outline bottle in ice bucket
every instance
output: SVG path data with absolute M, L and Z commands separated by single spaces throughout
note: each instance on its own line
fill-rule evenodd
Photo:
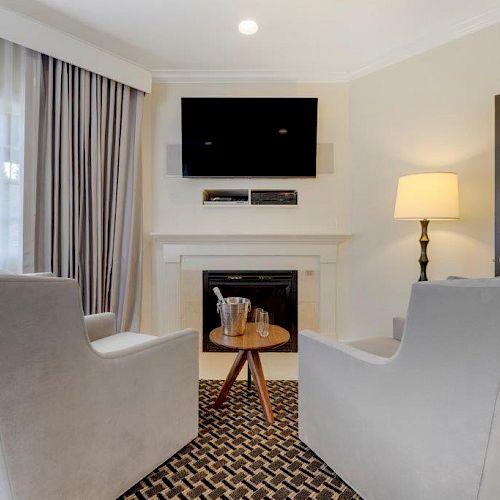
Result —
M 220 316 L 224 335 L 233 336 L 243 335 L 245 332 L 248 314 L 251 309 L 251 303 L 249 299 L 241 297 L 227 297 L 217 303 L 217 309 Z

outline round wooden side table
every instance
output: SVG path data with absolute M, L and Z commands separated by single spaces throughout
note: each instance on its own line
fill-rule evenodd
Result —
M 247 323 L 245 334 L 240 336 L 227 336 L 223 334 L 222 326 L 211 331 L 210 335 L 210 339 L 213 343 L 224 347 L 230 349 L 239 351 L 221 390 L 214 404 L 214 408 L 219 408 L 226 398 L 232 386 L 245 363 L 248 362 L 260 400 L 266 420 L 271 424 L 274 423 L 274 418 L 262 366 L 259 355 L 259 351 L 263 351 L 284 344 L 289 341 L 290 335 L 288 331 L 283 328 L 276 325 L 269 325 L 269 335 L 266 337 L 261 337 L 257 331 L 255 323 Z

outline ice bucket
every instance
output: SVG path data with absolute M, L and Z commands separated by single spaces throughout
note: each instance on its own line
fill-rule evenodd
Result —
M 233 336 L 239 336 L 244 334 L 246 326 L 248 314 L 251 308 L 250 300 L 242 297 L 229 297 L 224 299 L 224 302 L 219 302 L 217 305 L 217 309 L 221 319 L 221 324 L 224 335 Z

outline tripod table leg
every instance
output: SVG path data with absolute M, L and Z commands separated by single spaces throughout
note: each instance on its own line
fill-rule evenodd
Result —
M 274 417 L 263 371 L 258 351 L 247 351 L 247 357 L 250 368 L 259 397 L 266 419 L 270 424 L 274 423 Z
M 226 398 L 233 384 L 244 365 L 247 360 L 247 351 L 241 350 L 240 349 L 221 390 L 214 404 L 214 408 L 219 408 L 222 404 Z

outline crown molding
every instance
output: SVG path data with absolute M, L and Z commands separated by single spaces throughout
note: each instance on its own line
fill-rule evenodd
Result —
M 463 20 L 452 25 L 447 29 L 438 29 L 421 36 L 411 43 L 401 47 L 396 48 L 381 57 L 366 65 L 350 72 L 347 76 L 347 80 L 350 81 L 357 79 L 384 68 L 411 58 L 418 55 L 484 29 L 500 22 L 500 5 L 489 9 L 480 14 L 466 20 Z
M 263 82 L 287 83 L 310 82 L 346 82 L 348 74 L 343 72 L 290 71 L 246 70 L 152 70 L 153 82 L 164 83 L 236 83 L 249 82 L 258 83 Z
M 348 72 L 307 71 L 279 70 L 275 71 L 265 70 L 152 70 L 153 82 L 164 83 L 257 83 L 261 82 L 276 83 L 322 83 L 342 83 L 351 81 L 395 64 L 476 32 L 500 22 L 500 6 L 496 6 L 468 19 L 456 23 L 445 29 L 440 28 L 421 36 L 411 43 L 394 49 L 371 62 L 361 67 Z

